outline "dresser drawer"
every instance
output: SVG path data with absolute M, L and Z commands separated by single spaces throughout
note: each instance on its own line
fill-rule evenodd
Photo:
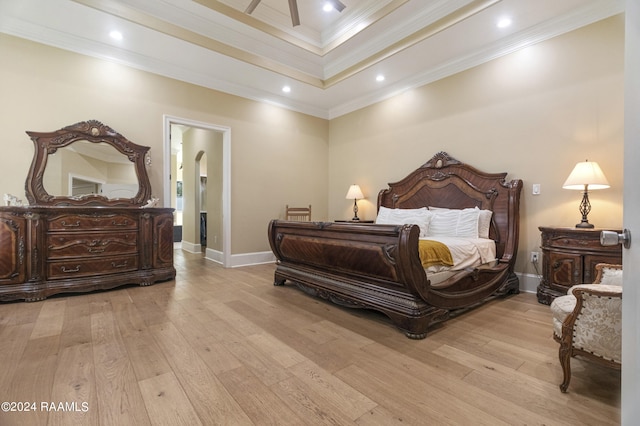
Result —
M 137 239 L 138 233 L 135 231 L 127 232 L 95 233 L 49 233 L 47 236 L 47 251 L 49 259 L 56 259 L 74 257 L 82 257 L 108 255 L 114 255 L 133 254 L 137 253 Z
M 85 232 L 89 230 L 133 230 L 138 229 L 138 220 L 134 215 L 101 213 L 99 214 L 62 214 L 53 216 L 48 219 L 48 231 L 71 231 L 76 230 Z
M 54 260 L 48 262 L 48 279 L 64 279 L 109 274 L 115 274 L 130 271 L 134 271 L 138 269 L 138 254 L 133 255 L 93 258 L 73 260 Z
M 590 240 L 582 238 L 575 238 L 561 235 L 549 239 L 548 244 L 548 248 L 567 249 L 572 250 L 593 249 L 602 250 L 603 246 L 600 245 L 599 240 Z

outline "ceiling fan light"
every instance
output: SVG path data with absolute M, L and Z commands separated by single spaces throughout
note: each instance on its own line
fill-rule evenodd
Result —
M 341 2 L 338 0 L 330 0 L 329 3 L 331 3 L 334 9 L 335 9 L 339 12 L 342 12 L 346 6 Z

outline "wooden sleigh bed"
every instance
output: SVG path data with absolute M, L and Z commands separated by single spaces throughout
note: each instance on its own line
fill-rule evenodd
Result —
M 447 278 L 436 283 L 424 268 L 418 250 L 421 228 L 414 224 L 389 225 L 330 222 L 299 222 L 272 220 L 269 225 L 268 238 L 277 263 L 273 285 L 282 285 L 289 280 L 307 293 L 347 307 L 372 309 L 383 313 L 410 338 L 423 339 L 432 325 L 444 321 L 457 311 L 477 305 L 490 298 L 518 292 L 518 280 L 513 270 L 517 252 L 519 232 L 519 200 L 522 187 L 522 180 L 505 181 L 507 173 L 484 173 L 451 157 L 446 153 L 440 152 L 401 181 L 389 184 L 388 189 L 379 192 L 377 206 L 393 209 L 416 209 L 424 207 L 442 207 L 452 209 L 478 208 L 492 211 L 488 237 L 495 241 L 495 259 L 478 267 L 469 267 L 449 273 Z

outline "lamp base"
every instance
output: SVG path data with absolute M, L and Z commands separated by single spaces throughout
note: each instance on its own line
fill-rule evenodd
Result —
M 583 222 L 576 224 L 576 228 L 586 229 L 590 229 L 594 228 L 594 225 L 587 222 Z

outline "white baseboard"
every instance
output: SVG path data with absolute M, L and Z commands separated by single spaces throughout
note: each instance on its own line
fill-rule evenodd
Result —
M 269 263 L 272 263 L 276 261 L 274 254 L 270 251 L 263 252 L 250 253 L 231 255 L 231 261 L 229 266 L 233 268 L 238 267 L 246 266 Z
M 230 256 L 230 264 L 227 266 L 232 268 L 269 263 L 273 263 L 277 260 L 271 251 L 262 252 L 238 254 Z M 223 252 L 217 250 L 206 248 L 205 251 L 205 259 L 222 265 L 224 264 L 224 256 Z M 201 244 L 194 244 L 182 241 L 181 245 L 181 249 L 191 253 L 201 253 Z
M 200 244 L 196 244 L 192 243 L 182 240 L 181 245 L 182 250 L 192 253 L 201 253 L 202 249 L 202 247 Z
M 207 248 L 205 251 L 205 259 L 218 263 L 222 265 L 224 262 L 223 252 L 220 251 Z
M 519 279 L 519 288 L 521 292 L 532 293 L 536 293 L 538 285 L 540 284 L 541 277 L 537 275 L 533 274 L 524 274 L 515 272 Z

